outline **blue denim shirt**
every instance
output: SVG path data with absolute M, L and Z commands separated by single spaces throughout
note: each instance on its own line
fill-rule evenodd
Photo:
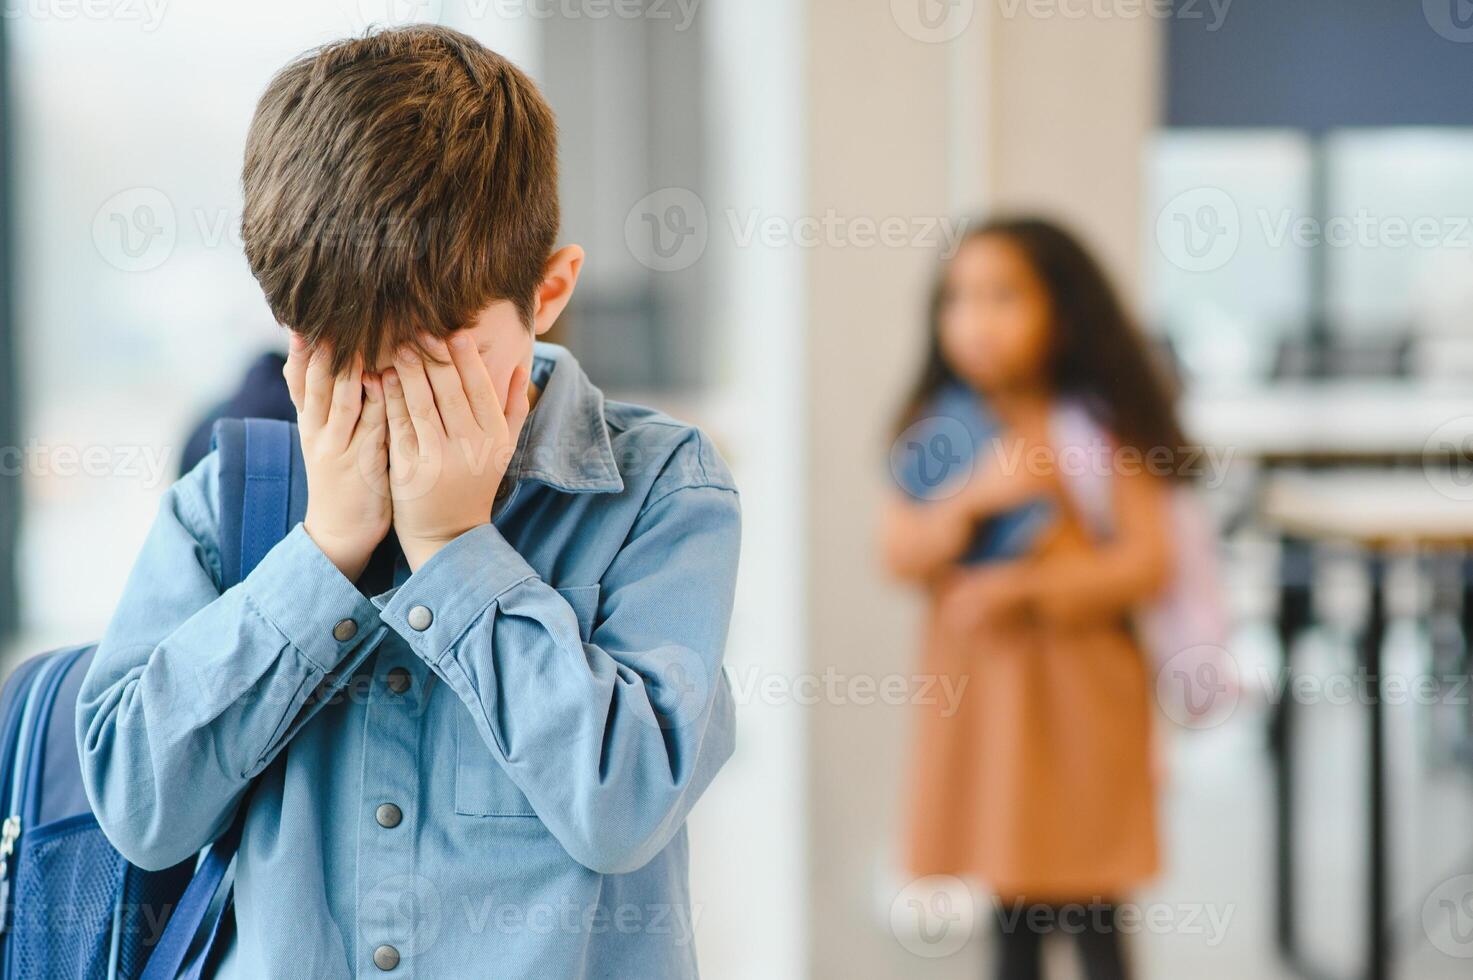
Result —
M 86 789 L 104 831 L 127 859 L 147 869 L 186 859 L 224 830 L 243 797 L 248 810 L 237 870 L 237 937 L 221 974 L 253 978 L 690 977 L 696 975 L 684 819 L 733 749 L 733 701 L 721 664 L 732 601 L 739 543 L 739 502 L 728 470 L 700 431 L 642 407 L 605 401 L 567 350 L 539 343 L 532 376 L 543 390 L 506 475 L 512 487 L 487 524 L 454 540 L 411 576 L 401 560 L 392 589 L 370 599 L 336 570 L 298 524 L 239 585 L 220 591 L 216 456 L 208 457 L 168 492 L 79 696 L 78 733 Z

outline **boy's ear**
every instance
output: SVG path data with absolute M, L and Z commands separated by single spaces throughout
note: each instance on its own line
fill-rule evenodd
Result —
M 534 315 L 534 333 L 541 336 L 551 328 L 566 307 L 574 292 L 584 259 L 584 251 L 579 245 L 569 245 L 555 251 L 549 258 L 544 269 L 544 277 L 537 291 Z

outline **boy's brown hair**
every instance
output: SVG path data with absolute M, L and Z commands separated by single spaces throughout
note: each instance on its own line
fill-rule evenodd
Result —
M 245 150 L 243 234 L 246 256 L 277 320 L 302 335 L 310 346 L 329 343 L 336 372 L 360 352 L 370 367 L 378 354 L 415 342 L 421 332 L 442 337 L 465 326 L 492 300 L 511 300 L 527 323 L 559 225 L 556 124 L 552 113 L 532 81 L 508 61 L 462 33 L 437 26 L 414 26 L 336 42 L 302 55 L 273 77 L 252 119 Z

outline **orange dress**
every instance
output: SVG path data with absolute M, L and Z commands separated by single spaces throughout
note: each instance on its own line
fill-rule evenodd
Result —
M 916 736 L 908 863 L 915 875 L 949 874 L 975 877 L 1000 896 L 1044 903 L 1116 898 L 1155 875 L 1159 866 L 1156 793 L 1151 750 L 1151 687 L 1144 655 L 1123 620 L 1064 625 L 1039 622 L 958 632 L 935 615 L 934 596 L 926 633 L 922 671 L 966 683 L 955 713 L 946 718 L 944 704 L 922 706 Z M 1046 554 L 1090 546 L 1076 522 L 1067 517 L 1038 547 Z

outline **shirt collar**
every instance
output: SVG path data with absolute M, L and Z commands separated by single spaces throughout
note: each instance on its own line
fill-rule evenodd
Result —
M 516 480 L 532 480 L 569 493 L 622 491 L 624 485 L 615 460 L 604 413 L 604 394 L 590 381 L 572 354 L 560 345 L 540 342 L 535 344 L 531 380 L 542 392 L 522 431 L 517 450 L 509 467 Z

